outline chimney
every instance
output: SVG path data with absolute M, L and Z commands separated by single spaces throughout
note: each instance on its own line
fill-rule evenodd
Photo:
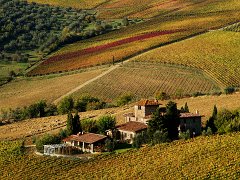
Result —
M 199 114 L 199 112 L 200 111 L 196 110 L 196 114 Z

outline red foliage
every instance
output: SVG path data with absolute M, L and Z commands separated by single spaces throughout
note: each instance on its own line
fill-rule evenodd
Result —
M 125 44 L 133 42 L 151 38 L 163 35 L 170 34 L 183 31 L 184 30 L 170 30 L 166 31 L 162 31 L 152 32 L 128 38 L 127 38 L 113 42 L 97 46 L 88 48 L 73 52 L 63 54 L 54 56 L 51 57 L 42 63 L 44 65 L 46 65 L 56 61 L 71 59 L 84 55 L 96 52 L 98 52 L 106 50 L 110 48 L 119 46 Z

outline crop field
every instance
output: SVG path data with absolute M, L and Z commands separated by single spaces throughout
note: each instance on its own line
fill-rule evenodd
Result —
M 138 61 L 159 62 L 164 63 L 175 64 L 179 64 L 187 66 L 201 69 L 213 78 L 224 86 L 240 86 L 240 79 L 239 75 L 240 71 L 240 58 L 239 60 L 240 52 L 240 34 L 235 32 L 221 31 L 214 31 L 200 36 L 159 48 L 141 55 L 134 60 Z
M 0 177 L 3 179 L 54 179 L 63 178 L 72 179 L 76 178 L 83 179 L 168 179 L 239 179 L 240 177 L 240 150 L 240 133 L 234 133 L 234 134 L 210 136 L 211 137 L 200 137 L 186 141 L 178 141 L 168 144 L 162 144 L 151 147 L 147 146 L 138 150 L 133 150 L 123 153 L 96 157 L 95 159 L 88 162 L 82 162 L 78 159 L 56 158 L 32 155 L 31 154 L 19 156 L 12 162 L 10 156 L 15 149 L 19 147 L 16 142 L 2 142 L 0 146 L 0 151 L 6 153 L 3 149 L 9 148 L 9 150 L 5 156 L 1 156 L 1 168 Z
M 56 75 L 42 77 L 24 78 L 17 79 L 5 85 L 0 87 L 0 109 L 4 108 L 5 109 L 10 108 L 23 107 L 31 104 L 43 99 L 47 100 L 49 102 L 53 101 L 62 95 L 63 95 L 74 88 L 87 81 L 93 78 L 102 73 L 106 69 L 102 68 L 103 69 L 99 69 L 91 70 L 84 72 L 76 74 L 60 76 Z
M 179 66 L 168 66 L 163 64 L 153 63 L 146 63 L 146 64 L 135 62 L 130 62 L 117 69 L 97 80 L 84 87 L 74 94 L 73 96 L 76 97 L 83 93 L 87 93 L 99 98 L 107 101 L 111 101 L 115 99 L 128 92 L 132 93 L 137 99 L 142 98 L 146 98 L 153 97 L 156 92 L 162 91 L 172 95 L 179 91 L 180 91 L 184 94 L 191 94 L 195 92 L 200 92 L 205 93 L 213 91 L 219 89 L 215 82 L 210 79 L 201 72 L 195 69 L 187 68 L 182 68 Z

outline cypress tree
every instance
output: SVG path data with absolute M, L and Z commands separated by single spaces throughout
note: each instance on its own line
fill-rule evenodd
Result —
M 187 113 L 189 113 L 189 110 L 187 102 L 186 102 L 184 107 L 184 111 Z
M 180 123 L 180 114 L 177 108 L 177 104 L 171 101 L 166 105 L 166 112 L 165 116 L 166 124 L 168 132 L 169 137 L 171 140 L 178 139 L 178 127 Z
M 73 134 L 76 134 L 82 131 L 81 129 L 80 116 L 78 115 L 78 111 L 76 111 L 74 116 L 73 119 Z
M 206 124 L 206 129 L 209 129 L 210 128 L 212 132 L 212 133 L 216 133 L 218 129 L 217 128 L 214 121 L 217 120 L 217 116 L 218 112 L 216 105 L 214 105 L 212 116 L 210 117 Z
M 67 133 L 68 135 L 72 135 L 74 133 L 73 124 L 73 117 L 71 113 L 69 111 L 67 119 Z

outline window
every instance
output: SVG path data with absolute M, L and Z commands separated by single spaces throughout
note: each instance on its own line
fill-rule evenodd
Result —
M 141 106 L 138 106 L 138 110 L 141 110 Z
M 131 140 L 133 137 L 133 135 L 131 133 L 130 136 Z

